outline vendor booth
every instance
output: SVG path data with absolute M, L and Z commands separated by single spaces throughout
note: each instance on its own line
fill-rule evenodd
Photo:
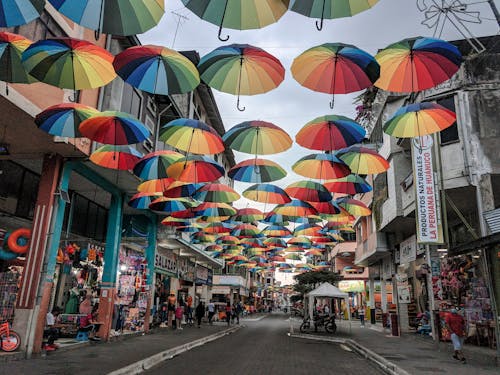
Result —
M 349 306 L 349 294 L 342 292 L 335 286 L 327 282 L 325 282 L 315 289 L 310 292 L 306 294 L 307 299 L 306 300 L 308 312 L 310 319 L 313 320 L 314 304 L 314 298 L 326 298 L 339 299 L 344 300 L 345 306 Z M 351 319 L 350 314 L 347 313 L 349 322 L 349 330 L 351 330 Z

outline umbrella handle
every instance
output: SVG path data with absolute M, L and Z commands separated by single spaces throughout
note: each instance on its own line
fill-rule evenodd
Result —
M 221 37 L 222 29 L 223 28 L 222 23 L 219 28 L 218 37 L 219 40 L 224 42 L 229 40 L 230 36 L 228 35 L 224 38 Z
M 237 104 L 237 109 L 242 112 L 246 110 L 246 107 L 240 107 L 240 98 L 238 95 Z
M 78 102 L 77 101 L 77 94 L 75 90 L 73 91 L 73 95 L 68 97 L 68 101 L 72 103 Z
M 334 100 L 334 96 L 332 96 L 332 99 L 329 104 L 330 107 L 333 111 L 335 102 Z
M 321 18 L 320 22 L 316 21 L 316 27 L 318 31 L 321 31 L 323 27 L 324 15 L 326 3 L 326 0 L 323 0 L 323 2 Z
M 316 27 L 318 31 L 321 31 L 323 27 L 323 19 L 322 17 L 320 21 L 316 21 Z

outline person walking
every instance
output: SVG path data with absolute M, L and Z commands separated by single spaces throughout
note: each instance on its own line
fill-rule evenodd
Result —
M 230 302 L 227 302 L 225 309 L 227 325 L 229 326 L 231 322 L 232 312 L 232 308 Z
M 239 320 L 240 316 L 242 310 L 241 305 L 239 302 L 235 302 L 233 308 L 233 318 L 236 320 L 236 324 L 239 324 Z
M 207 306 L 208 313 L 208 317 L 209 323 L 211 326 L 213 323 L 212 321 L 215 314 L 215 305 L 211 299 Z
M 465 321 L 463 317 L 459 314 L 456 308 L 450 310 L 451 314 L 446 317 L 445 322 L 446 326 L 451 333 L 451 341 L 454 349 L 454 353 L 453 358 L 460 361 L 464 364 L 466 363 L 466 359 L 463 353 L 462 348 L 464 340 L 465 332 Z
M 358 310 L 358 315 L 361 323 L 361 327 L 364 327 L 365 325 L 365 306 L 361 304 Z
M 196 308 L 195 313 L 197 320 L 197 324 L 198 328 L 201 328 L 201 321 L 205 314 L 205 308 L 202 302 L 200 301 Z
M 172 329 L 172 324 L 175 316 L 175 312 L 176 308 L 175 309 L 176 300 L 175 295 L 174 293 L 170 293 L 170 294 L 167 301 L 167 310 L 168 316 L 167 314 L 168 323 L 168 327 Z
M 176 327 L 178 330 L 182 330 L 183 329 L 181 325 L 182 319 L 184 312 L 183 306 L 179 302 L 175 311 Z

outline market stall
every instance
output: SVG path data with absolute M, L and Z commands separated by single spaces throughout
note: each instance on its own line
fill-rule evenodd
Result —
M 338 288 L 327 282 L 325 282 L 315 289 L 310 292 L 306 294 L 307 299 L 306 300 L 308 309 L 308 313 L 311 320 L 313 320 L 314 304 L 314 298 L 326 298 L 339 299 L 343 300 L 347 307 L 349 303 L 349 294 L 347 293 L 341 292 Z M 351 330 L 351 319 L 350 314 L 348 314 L 349 326 L 349 330 Z

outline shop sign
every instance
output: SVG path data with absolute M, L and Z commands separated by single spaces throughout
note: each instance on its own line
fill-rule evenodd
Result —
M 417 237 L 413 236 L 409 238 L 400 243 L 400 264 L 406 264 L 416 260 L 416 238 Z
M 398 302 L 403 304 L 407 304 L 411 302 L 410 295 L 410 291 L 408 283 L 408 275 L 405 273 L 399 273 L 397 274 L 396 275 L 397 289 L 398 295 Z
M 208 281 L 208 268 L 201 266 L 196 266 L 196 276 L 195 283 L 198 284 L 206 285 Z
M 412 153 L 413 169 L 416 193 L 417 233 L 417 243 L 424 243 L 435 244 L 443 242 L 443 238 L 441 218 L 441 210 L 439 196 L 436 190 L 434 174 L 432 150 L 433 142 L 432 137 L 427 135 L 417 138 L 413 138 L 411 143 L 412 147 Z
M 230 287 L 226 286 L 213 286 L 211 290 L 212 294 L 220 294 L 224 295 L 229 294 L 231 290 Z
M 363 292 L 365 288 L 365 284 L 364 281 L 354 280 L 344 280 L 339 282 L 339 290 L 346 293 L 349 292 Z
M 187 258 L 180 258 L 177 263 L 178 265 L 178 274 L 180 279 L 190 282 L 193 282 L 195 278 L 195 265 Z
M 164 254 L 156 252 L 155 258 L 154 267 L 159 270 L 165 271 L 173 274 L 177 274 L 177 262 L 175 254 L 173 252 L 163 253 Z

